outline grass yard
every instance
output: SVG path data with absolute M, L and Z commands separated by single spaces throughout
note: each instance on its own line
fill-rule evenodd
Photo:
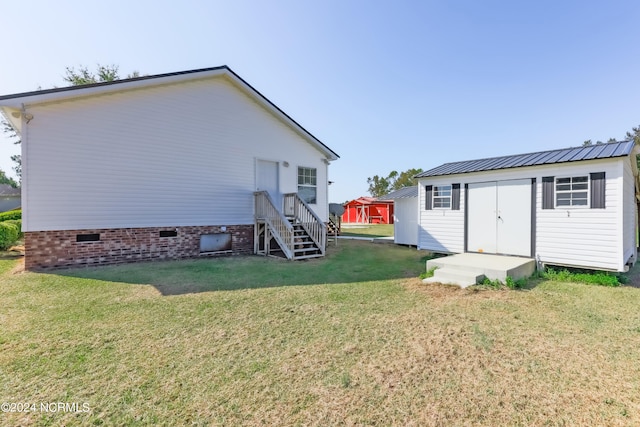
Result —
M 359 224 L 357 225 L 346 225 L 341 228 L 341 236 L 362 237 L 389 237 L 394 235 L 394 224 Z
M 424 270 L 424 253 L 408 248 L 342 240 L 325 259 L 296 262 L 256 257 L 235 257 L 213 260 L 148 263 L 60 272 L 54 274 L 12 273 L 16 260 L 0 260 L 0 402 L 88 402 L 89 413 L 0 413 L 0 425 L 397 425 L 401 426 L 498 425 L 640 425 L 640 289 L 629 287 L 611 288 L 545 281 L 534 282 L 528 290 L 509 291 L 424 285 L 415 277 Z

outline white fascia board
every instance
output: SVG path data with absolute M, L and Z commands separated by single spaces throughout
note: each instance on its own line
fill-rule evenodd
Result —
M 0 112 L 15 131 L 21 136 L 22 126 L 21 110 L 17 108 L 4 107 L 0 106 Z
M 197 72 L 137 79 L 130 81 L 116 81 L 110 84 L 100 85 L 81 88 L 74 87 L 64 88 L 60 90 L 32 92 L 26 93 L 22 96 L 10 97 L 6 99 L 0 99 L 0 110 L 14 109 L 23 110 L 30 106 L 101 95 L 156 86 L 175 84 L 182 82 L 212 78 L 223 76 L 232 81 L 236 87 L 240 89 L 291 128 L 324 155 L 327 161 L 337 160 L 338 156 L 311 134 L 303 128 L 275 105 L 227 67 L 220 67 L 215 69 Z
M 220 75 L 227 74 L 227 69 L 217 69 L 198 73 L 182 74 L 144 79 L 138 79 L 131 81 L 115 81 L 109 84 L 93 86 L 83 88 L 73 87 L 63 88 L 63 90 L 51 92 L 46 90 L 40 92 L 33 92 L 25 94 L 24 96 L 0 100 L 0 105 L 4 107 L 22 108 L 23 104 L 27 108 L 32 105 L 43 104 L 53 102 L 59 102 L 71 99 L 87 97 L 149 87 L 178 83 L 184 81 L 208 78 Z

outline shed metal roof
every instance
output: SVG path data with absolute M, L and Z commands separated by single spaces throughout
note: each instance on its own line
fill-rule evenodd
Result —
M 523 154 L 497 157 L 474 160 L 447 163 L 416 175 L 418 178 L 486 171 L 512 168 L 553 164 L 599 159 L 622 157 L 630 154 L 634 146 L 634 140 L 599 144 L 589 146 L 569 148 Z
M 379 198 L 382 200 L 390 200 L 418 197 L 418 186 L 411 186 L 409 187 L 405 187 L 387 194 Z

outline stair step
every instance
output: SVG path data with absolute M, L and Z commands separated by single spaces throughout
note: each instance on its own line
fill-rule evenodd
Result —
M 301 256 L 295 256 L 294 258 L 295 260 L 299 260 L 313 258 L 318 258 L 323 256 L 322 253 L 318 253 L 318 254 L 307 255 Z
M 303 253 L 315 251 L 319 251 L 320 250 L 316 247 L 309 247 L 307 248 L 298 248 L 294 249 L 294 253 Z
M 424 283 L 431 283 L 452 284 L 457 285 L 463 288 L 474 285 L 481 282 L 486 277 L 483 273 L 477 270 L 463 270 L 444 268 L 439 268 L 434 271 L 434 276 L 423 280 Z

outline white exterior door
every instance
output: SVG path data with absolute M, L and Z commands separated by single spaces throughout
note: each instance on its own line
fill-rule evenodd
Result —
M 497 241 L 497 205 L 496 182 L 487 182 L 485 183 L 476 183 L 468 185 L 468 222 L 467 226 L 468 232 L 468 238 L 467 243 L 468 251 L 473 252 L 497 253 L 496 247 Z
M 276 206 L 280 210 L 282 210 L 281 201 L 282 198 L 279 189 L 279 182 L 278 163 L 273 161 L 261 160 L 257 160 L 256 165 L 256 191 L 267 191 L 273 200 Z
M 510 255 L 531 256 L 531 179 L 524 179 L 518 180 L 501 181 L 497 183 L 497 253 Z
M 531 256 L 531 180 L 527 179 L 469 184 L 468 189 L 468 222 L 467 249 L 471 252 L 480 252 L 511 255 Z

